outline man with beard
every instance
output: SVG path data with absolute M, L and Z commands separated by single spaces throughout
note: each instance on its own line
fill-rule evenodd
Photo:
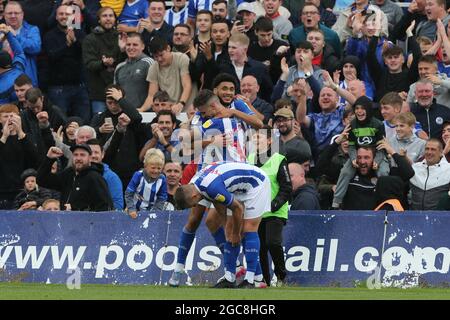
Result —
M 51 168 L 55 160 L 63 155 L 62 150 L 56 147 L 49 148 L 46 158 L 39 169 L 37 178 L 39 185 L 61 191 L 61 209 L 76 211 L 107 211 L 113 209 L 113 203 L 106 183 L 101 174 L 99 169 L 91 165 L 90 156 L 93 154 L 91 148 L 85 144 L 82 144 L 71 147 L 73 165 L 59 173 L 51 173 Z
M 356 173 L 350 182 L 349 186 L 343 201 L 342 209 L 347 210 L 373 210 L 377 204 L 377 200 L 375 190 L 377 179 L 377 174 L 373 167 L 375 153 L 375 149 L 371 147 L 361 147 L 357 150 L 356 167 Z M 385 149 L 387 153 L 391 156 L 398 167 L 391 168 L 390 176 L 399 176 L 402 181 L 406 182 L 414 176 L 414 171 L 411 165 L 408 161 L 406 157 L 399 154 L 393 150 L 390 146 L 383 142 L 376 149 Z
M 122 56 L 118 42 L 119 34 L 115 28 L 116 22 L 115 14 L 112 8 L 106 7 L 102 7 L 97 13 L 100 25 L 92 30 L 90 34 L 86 36 L 82 44 L 83 62 L 87 70 L 86 75 L 88 85 L 89 97 L 91 101 L 91 109 L 93 114 L 102 112 L 106 109 L 105 98 L 105 88 L 113 82 L 115 68 L 120 61 Z
M 152 133 L 152 137 L 145 145 L 140 152 L 139 158 L 142 162 L 148 149 L 154 148 L 158 149 L 162 151 L 165 157 L 165 161 L 171 161 L 171 154 L 174 150 L 174 147 L 180 142 L 176 139 L 174 141 L 172 135 L 176 127 L 176 117 L 171 111 L 167 110 L 161 110 L 156 117 L 156 123 L 152 123 L 150 129 Z
M 278 128 L 280 135 L 280 145 L 281 153 L 285 155 L 288 163 L 294 162 L 300 164 L 312 158 L 311 149 L 307 141 L 297 136 L 293 130 L 294 122 L 295 121 L 294 114 L 292 110 L 288 108 L 280 108 L 274 115 L 274 124 L 275 128 Z

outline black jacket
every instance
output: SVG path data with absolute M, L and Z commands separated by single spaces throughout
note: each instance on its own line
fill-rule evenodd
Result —
M 103 144 L 111 137 L 112 133 L 108 134 L 102 133 L 99 132 L 99 127 L 103 125 L 105 121 L 105 118 L 111 118 L 115 128 L 118 123 L 118 119 L 121 114 L 124 113 L 130 118 L 132 124 L 139 123 L 142 121 L 142 117 L 135 107 L 134 108 L 126 98 L 121 98 L 118 103 L 122 110 L 123 111 L 116 114 L 112 114 L 107 108 L 104 112 L 94 115 L 91 121 L 91 125 L 96 131 L 97 137 Z
M 388 71 L 387 66 L 384 70 L 379 64 L 376 55 L 376 49 L 379 41 L 379 37 L 373 36 L 369 42 L 367 53 L 367 64 L 370 75 L 375 85 L 375 89 L 376 93 L 374 101 L 378 102 L 385 94 L 391 91 L 398 92 L 404 91 L 408 92 L 411 84 L 417 81 L 419 77 L 418 70 L 418 61 L 421 56 L 420 47 L 413 37 L 408 38 L 408 46 L 412 52 L 413 56 L 413 61 L 409 69 L 405 66 L 400 73 L 393 74 Z
M 435 138 L 440 139 L 441 137 L 443 121 L 450 120 L 450 109 L 446 106 L 437 103 L 434 99 L 432 104 L 429 108 L 425 108 L 416 103 L 411 104 L 411 111 L 415 116 L 417 121 L 419 121 L 422 126 L 422 129 L 427 133 L 430 138 Z
M 195 74 L 199 78 L 195 79 L 198 83 L 202 83 L 202 89 L 208 89 L 212 90 L 212 84 L 215 77 L 218 73 L 217 66 L 218 65 L 226 61 L 230 61 L 228 53 L 228 46 L 226 45 L 222 48 L 222 52 L 217 56 L 217 60 L 214 60 L 215 46 L 213 42 L 211 46 L 211 51 L 213 54 L 213 58 L 209 61 L 203 53 L 203 52 L 199 51 L 197 57 L 195 61 L 195 70 L 196 70 Z M 203 81 L 200 80 L 203 74 Z
M 82 67 L 83 63 L 82 58 L 82 48 L 81 44 L 85 36 L 84 32 L 78 29 L 74 29 L 76 40 L 69 48 L 66 43 L 66 32 L 57 26 L 45 34 L 43 41 L 43 50 L 47 53 L 49 66 L 48 84 L 53 86 L 72 85 L 78 85 L 82 83 Z
M 92 100 L 96 100 L 105 101 L 105 87 L 109 84 L 113 83 L 113 79 L 115 67 L 123 60 L 125 59 L 126 55 L 121 53 L 118 44 L 119 33 L 115 30 L 105 30 L 99 26 L 92 30 L 92 33 L 86 36 L 82 44 L 83 62 L 87 70 L 87 78 L 89 97 Z M 111 57 L 115 60 L 113 66 L 108 68 L 103 64 L 102 59 L 103 55 L 107 57 Z
M 70 167 L 57 174 L 52 174 L 51 169 L 54 159 L 46 158 L 38 170 L 37 180 L 39 185 L 49 188 L 61 191 L 61 209 L 64 210 L 64 204 L 70 203 L 72 211 L 104 211 L 113 210 L 114 207 L 108 187 L 102 175 L 101 165 L 93 164 L 76 175 L 75 168 Z
M 321 209 L 319 201 L 319 195 L 315 187 L 309 184 L 305 184 L 293 192 L 292 200 L 290 210 L 319 210 Z
M 353 177 L 349 184 L 349 186 L 343 202 L 343 209 L 348 210 L 371 210 L 375 208 L 377 204 L 377 197 L 375 193 L 376 179 L 376 175 L 372 170 L 368 175 L 364 176 L 358 173 Z M 406 182 L 416 174 L 406 158 L 396 153 L 392 155 L 397 167 L 391 168 L 390 175 L 399 177 L 404 182 Z M 405 189 L 400 189 L 398 195 Z
M 329 72 L 331 74 L 338 69 L 339 69 L 340 65 L 340 59 L 331 45 L 327 44 L 325 44 L 322 55 L 322 59 L 320 67 L 325 70 Z
M 165 22 L 163 22 L 163 24 L 159 30 L 153 29 L 151 33 L 145 29 L 143 30 L 142 35 L 143 40 L 146 47 L 145 52 L 148 56 L 152 57 L 152 55 L 149 49 L 150 42 L 151 42 L 153 38 L 157 36 L 166 40 L 168 44 L 172 45 L 174 27 Z
M 1 141 L 0 144 L 0 199 L 6 199 L 13 200 L 23 187 L 23 184 L 20 178 L 21 175 L 24 170 L 30 168 L 36 168 L 39 166 L 40 162 L 36 147 L 32 143 L 28 134 L 23 140 L 18 140 L 18 136 L 9 136 L 4 145 Z
M 242 78 L 248 75 L 253 75 L 257 80 L 260 87 L 258 94 L 258 96 L 267 101 L 270 101 L 271 94 L 273 90 L 273 84 L 267 68 L 264 64 L 249 57 L 247 61 L 245 62 L 242 75 Z M 213 70 L 218 73 L 227 73 L 235 77 L 237 85 L 236 92 L 240 92 L 240 82 L 233 65 L 230 60 L 228 60 L 216 65 L 216 69 Z
M 129 125 L 124 133 L 115 130 L 105 149 L 105 155 L 103 162 L 108 164 L 113 171 L 117 174 L 122 182 L 123 190 L 126 190 L 128 184 L 132 177 L 134 172 L 142 168 L 142 163 L 139 159 L 139 154 L 146 142 L 152 138 L 152 133 L 149 124 L 144 124 L 136 122 Z
M 37 188 L 33 190 L 30 192 L 26 192 L 28 191 L 24 190 L 17 195 L 15 199 L 14 206 L 15 209 L 19 209 L 24 203 L 31 201 L 36 201 L 38 207 L 41 206 L 44 201 L 51 198 L 52 196 L 52 192 L 48 189 L 40 187 L 35 187 Z
M 23 128 L 24 132 L 28 134 L 32 142 L 36 147 L 40 156 L 44 158 L 47 153 L 49 145 L 48 142 L 48 131 L 52 130 L 56 133 L 60 126 L 64 126 L 66 123 L 66 117 L 62 111 L 56 106 L 52 105 L 50 101 L 44 96 L 43 111 L 47 111 L 49 119 L 49 128 L 40 128 L 39 123 L 35 115 L 32 111 L 27 108 L 23 109 L 21 113 Z
M 327 176 L 328 180 L 336 184 L 339 177 L 340 172 L 346 161 L 348 160 L 349 156 L 344 154 L 337 143 L 333 142 L 333 143 L 324 148 L 320 154 L 317 161 L 316 166 L 317 173 L 319 176 L 323 175 Z

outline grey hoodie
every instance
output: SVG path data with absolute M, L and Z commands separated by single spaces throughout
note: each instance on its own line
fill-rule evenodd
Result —
M 417 162 L 421 160 L 424 154 L 426 141 L 420 138 L 419 138 L 414 134 L 408 138 L 400 139 L 395 135 L 387 140 L 396 152 L 400 152 L 400 148 L 406 150 L 406 155 L 413 163 Z M 396 165 L 392 158 L 391 161 L 391 167 L 395 167 Z

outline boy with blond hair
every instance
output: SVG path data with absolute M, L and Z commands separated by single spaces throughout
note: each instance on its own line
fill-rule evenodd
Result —
M 426 141 L 417 137 L 414 133 L 415 128 L 416 124 L 416 119 L 413 113 L 409 112 L 405 112 L 399 114 L 395 117 L 393 121 L 395 125 L 395 130 L 396 134 L 388 139 L 389 143 L 395 151 L 400 154 L 407 153 L 405 154 L 413 163 L 420 161 L 423 157 L 425 151 L 425 147 Z M 391 165 L 394 163 L 391 158 Z
M 147 151 L 144 158 L 144 168 L 134 173 L 134 174 L 125 192 L 125 197 L 128 214 L 133 218 L 137 218 L 137 211 L 144 210 L 162 210 L 168 198 L 167 193 L 167 188 L 166 177 L 162 172 L 165 162 L 164 154 L 158 149 L 152 148 Z

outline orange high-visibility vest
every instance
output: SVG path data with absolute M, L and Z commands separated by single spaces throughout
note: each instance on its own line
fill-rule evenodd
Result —
M 380 210 L 380 209 L 383 205 L 387 204 L 391 205 L 394 209 L 394 211 L 404 211 L 404 209 L 401 204 L 399 200 L 395 199 L 389 199 L 383 202 L 374 209 L 376 211 Z

